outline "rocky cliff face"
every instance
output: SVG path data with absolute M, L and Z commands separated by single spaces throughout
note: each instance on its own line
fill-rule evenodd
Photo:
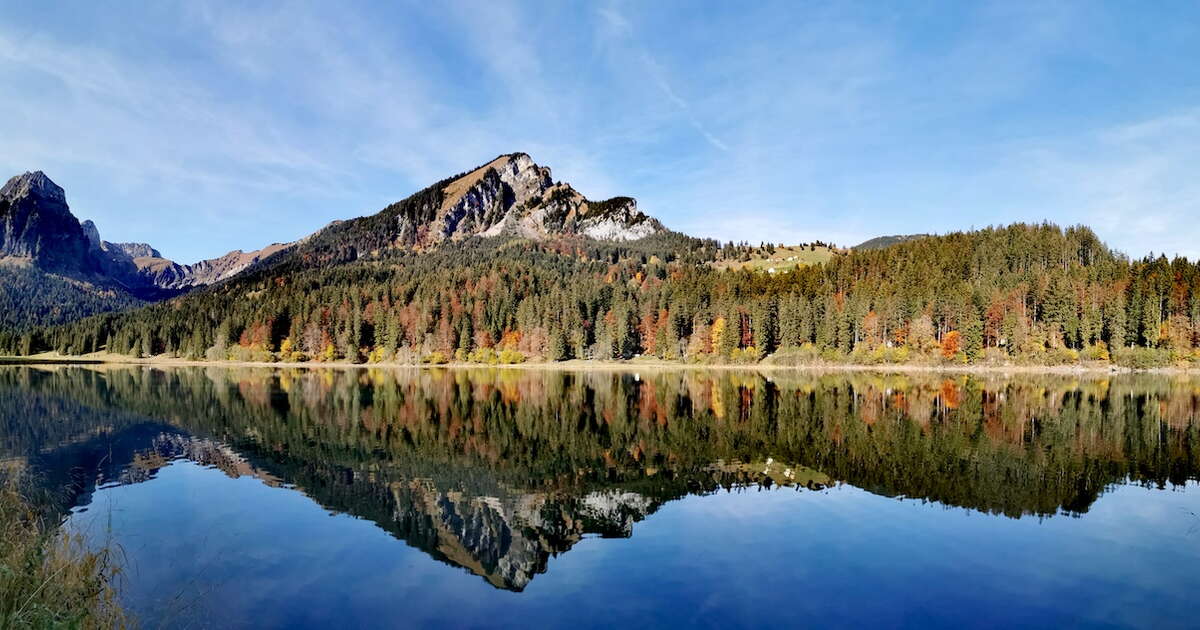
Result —
M 90 274 L 97 270 L 90 254 L 88 238 L 79 222 L 71 213 L 66 203 L 64 190 L 38 170 L 10 178 L 0 191 L 0 257 L 10 257 L 27 260 L 41 270 L 72 274 Z
M 622 241 L 639 239 L 666 230 L 661 223 L 639 211 L 635 199 L 622 197 L 601 201 L 590 201 L 566 183 L 554 182 L 549 168 L 534 163 L 531 157 L 522 152 L 498 157 L 491 162 L 444 185 L 440 191 L 440 206 L 397 216 L 401 246 L 427 247 L 472 236 L 494 236 L 509 235 L 535 239 L 556 235 L 577 235 L 604 240 Z M 420 221 L 426 213 L 433 217 L 425 222 Z
M 154 299 L 169 296 L 182 290 L 214 283 L 233 276 L 272 254 L 286 248 L 288 244 L 276 244 L 252 252 L 234 251 L 219 257 L 186 265 L 164 258 L 158 250 L 145 243 L 113 243 L 102 239 L 98 227 L 90 219 L 79 223 L 66 202 L 65 191 L 42 172 L 36 171 L 11 178 L 0 191 L 0 259 L 25 263 L 38 270 L 92 283 L 105 290 L 122 289 L 141 299 Z

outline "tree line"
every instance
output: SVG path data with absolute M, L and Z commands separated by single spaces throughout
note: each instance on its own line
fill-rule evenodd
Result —
M 0 335 L 0 348 L 22 354 L 52 350 L 71 355 L 105 351 L 136 356 L 165 354 L 192 359 L 299 360 L 408 363 L 465 360 L 494 363 L 534 359 L 630 359 L 642 356 L 693 362 L 917 361 L 946 362 L 1023 361 L 1037 363 L 1117 360 L 1138 365 L 1200 359 L 1200 270 L 1186 259 L 1151 256 L 1135 261 L 1109 250 L 1088 228 L 1047 225 L 1013 224 L 910 241 L 880 250 L 853 251 L 824 263 L 775 274 L 713 269 L 725 245 L 670 233 L 622 244 L 568 237 L 539 241 L 475 238 L 422 253 L 384 249 L 368 254 L 357 252 L 335 265 L 323 257 L 295 256 L 224 283 L 134 311 L 104 314 L 63 325 Z

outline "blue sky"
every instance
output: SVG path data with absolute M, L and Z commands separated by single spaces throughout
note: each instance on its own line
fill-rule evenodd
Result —
M 0 171 L 7 175 L 40 168 L 65 188 L 76 216 L 94 219 L 108 240 L 147 241 L 182 263 L 300 237 L 335 219 L 368 214 L 431 183 L 510 151 L 525 151 L 592 199 L 627 194 L 673 229 L 728 240 L 791 242 L 823 239 L 846 245 L 880 234 L 947 231 L 1021 220 L 1090 224 L 1113 246 L 1138 258 L 1151 251 L 1200 255 L 1200 4 L 1190 2 L 902 2 L 633 2 L 290 3 L 258 7 L 219 3 L 6 3 L 0 23 Z

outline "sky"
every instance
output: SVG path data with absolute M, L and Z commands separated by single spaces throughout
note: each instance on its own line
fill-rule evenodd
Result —
M 94 220 L 106 240 L 148 242 L 181 263 L 301 237 L 334 220 L 370 214 L 444 177 L 471 169 L 505 152 L 524 151 L 591 199 L 627 194 L 672 229 L 724 241 L 829 242 L 847 246 L 878 235 L 953 231 L 1028 220 L 1089 225 L 1113 247 L 1136 258 L 1152 253 L 1200 255 L 1200 2 L 1160 2 L 606 2 L 472 0 L 454 3 L 4 2 L 0 29 L 0 174 L 42 170 L 64 188 L 75 216 Z

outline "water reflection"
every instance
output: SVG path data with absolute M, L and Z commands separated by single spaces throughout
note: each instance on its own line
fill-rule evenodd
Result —
M 75 490 L 46 509 L 87 505 L 98 487 L 148 482 L 170 462 L 185 459 L 220 470 L 231 478 L 250 476 L 304 493 L 326 509 L 366 519 L 433 558 L 476 574 L 498 588 L 520 592 L 559 555 L 589 536 L 629 537 L 638 523 L 672 500 L 731 488 L 785 486 L 804 492 L 844 483 L 887 497 L 910 497 L 1008 517 L 1085 514 L 1108 488 L 1122 481 L 1163 488 L 1197 478 L 1200 382 L 1159 376 L 999 378 L 964 376 L 666 371 L 641 374 L 523 370 L 313 370 L 0 367 L 0 456 L 8 467 L 28 467 L 49 488 L 69 486 Z

